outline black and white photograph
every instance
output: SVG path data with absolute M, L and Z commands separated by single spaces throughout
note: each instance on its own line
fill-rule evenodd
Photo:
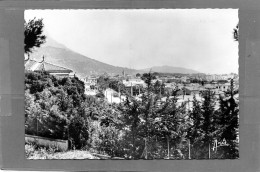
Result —
M 24 97 L 25 129 L 25 158 L 30 160 L 47 159 L 54 159 L 125 160 L 184 160 L 239 159 L 239 48 L 239 26 L 238 9 L 197 9 L 58 9 L 24 10 L 24 66 L 25 70 Z

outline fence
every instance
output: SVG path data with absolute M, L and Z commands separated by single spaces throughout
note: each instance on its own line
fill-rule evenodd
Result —
M 39 145 L 40 146 L 50 147 L 54 147 L 58 149 L 59 150 L 64 151 L 68 150 L 68 140 L 65 140 L 53 139 L 37 136 L 29 135 L 25 134 L 25 143 L 35 143 Z

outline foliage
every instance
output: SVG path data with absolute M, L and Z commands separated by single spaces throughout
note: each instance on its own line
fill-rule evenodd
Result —
M 142 74 L 138 73 L 137 72 L 136 77 L 141 77 L 141 75 Z
M 35 47 L 39 47 L 44 43 L 45 43 L 46 36 L 44 35 L 43 34 L 43 29 L 44 25 L 42 21 L 44 20 L 42 19 L 35 20 L 37 19 L 35 18 L 31 20 L 30 19 L 28 23 L 25 22 L 24 25 L 25 30 L 24 33 L 25 38 L 24 41 L 24 49 L 26 54 L 28 54 L 32 52 Z
M 118 112 L 116 109 L 115 104 L 112 106 L 105 103 L 101 104 L 98 101 L 97 104 L 92 104 L 95 106 L 89 106 L 88 108 L 88 112 L 96 114 L 96 118 L 90 118 L 88 119 L 89 123 L 89 130 L 88 128 L 90 139 L 89 137 L 88 143 L 91 148 L 96 150 L 99 153 L 107 154 L 113 157 L 118 156 L 122 157 L 124 155 L 123 152 L 123 147 L 120 146 L 122 142 L 122 134 L 123 134 L 119 127 L 120 123 L 119 117 L 120 117 Z
M 184 120 L 185 113 L 184 106 L 177 107 L 177 102 L 176 98 L 172 99 L 168 98 L 166 102 L 161 102 L 160 95 L 156 90 L 156 88 L 158 92 L 158 83 L 152 84 L 152 80 L 153 76 L 151 74 L 147 74 L 145 80 L 148 86 L 145 88 L 144 92 L 141 97 L 141 100 L 137 100 L 129 95 L 127 97 L 126 101 L 120 106 L 120 110 L 122 114 L 122 122 L 124 125 L 123 129 L 125 134 L 124 139 L 125 144 L 130 146 L 126 146 L 128 157 L 126 158 L 134 159 L 138 159 L 142 158 L 147 159 L 164 158 L 168 155 L 166 151 L 168 147 L 171 151 L 172 156 L 176 150 L 179 150 L 179 145 L 184 138 L 184 133 L 185 129 Z M 169 148 L 169 142 L 174 147 Z M 173 158 L 177 158 L 177 155 Z
M 153 73 L 148 72 L 150 73 L 144 73 L 141 77 L 142 81 L 143 79 L 144 81 L 147 85 L 147 87 L 150 87 L 151 83 L 152 80 L 157 78 L 156 77 Z
M 238 104 L 234 97 L 237 92 L 233 87 L 233 83 L 231 81 L 231 89 L 226 93 L 225 97 L 221 97 L 217 100 L 215 93 L 210 90 L 203 91 L 201 94 L 202 99 L 198 100 L 194 95 L 191 109 L 187 108 L 187 102 L 179 103 L 177 95 L 178 87 L 173 90 L 171 95 L 162 94 L 163 83 L 158 82 L 152 83 L 153 75 L 148 74 L 143 78 L 148 86 L 143 88 L 138 100 L 125 91 L 126 100 L 119 104 L 110 104 L 103 99 L 104 95 L 101 89 L 99 94 L 95 96 L 84 96 L 84 84 L 77 78 L 57 78 L 46 73 L 27 72 L 25 76 L 25 125 L 26 133 L 29 134 L 59 139 L 68 139 L 73 149 L 84 149 L 114 157 L 122 157 L 126 159 L 155 159 L 159 158 L 176 159 L 185 159 L 189 158 L 189 151 L 191 159 L 224 158 L 228 158 L 233 159 L 238 157 Z M 118 81 L 102 77 L 99 82 L 113 89 L 117 90 L 120 84 Z M 219 147 L 217 151 L 212 151 L 213 144 L 215 140 L 225 140 L 228 146 Z M 162 96 L 166 96 L 166 100 L 162 101 Z M 219 100 L 219 108 L 215 105 Z
M 103 92 L 101 91 L 99 91 L 96 95 L 97 98 L 103 98 L 101 99 L 105 98 L 105 96 Z
M 100 76 L 97 80 L 97 84 L 99 85 L 99 89 L 104 90 L 108 88 L 109 86 L 109 78 L 105 76 Z
M 239 27 L 237 23 L 236 29 L 235 27 L 233 30 L 233 37 L 235 41 L 238 41 L 239 39 Z
M 85 133 L 87 132 L 85 120 L 80 120 L 77 115 L 85 116 L 84 112 L 82 109 L 82 102 L 85 102 L 86 97 L 81 93 L 84 93 L 84 84 L 77 78 L 64 78 L 60 79 L 46 73 L 26 72 L 25 77 L 25 130 L 26 134 L 36 135 L 46 137 L 58 139 L 69 139 L 73 143 L 75 147 L 79 148 L 85 146 L 82 142 L 86 142 L 88 137 Z M 69 133 L 69 126 L 75 126 L 76 124 L 81 131 L 77 132 L 73 130 L 71 136 Z M 77 142 L 80 136 L 81 143 Z
M 219 117 L 219 126 L 220 130 L 218 140 L 223 141 L 224 139 L 227 143 L 227 146 L 223 147 L 218 151 L 221 152 L 217 155 L 221 158 L 229 158 L 231 159 L 238 158 L 238 115 L 239 111 L 238 104 L 235 100 L 234 95 L 238 93 L 237 92 L 233 87 L 233 80 L 231 80 L 231 89 L 225 98 L 220 96 L 219 102 L 220 106 L 220 107 L 218 111 Z
M 55 150 L 55 148 L 50 147 L 52 148 L 41 147 L 36 144 L 30 143 L 26 143 L 25 146 L 25 155 L 27 159 L 100 159 L 97 157 L 93 156 L 90 152 L 83 150 L 72 150 L 65 152 L 59 152 Z
M 195 158 L 198 159 L 200 158 L 199 153 L 200 155 L 200 149 L 201 137 L 203 132 L 202 128 L 203 118 L 202 113 L 201 102 L 198 101 L 194 95 L 193 100 L 193 104 L 192 109 L 190 113 L 190 120 L 189 127 L 187 131 L 187 138 L 188 138 L 191 145 L 192 145 L 191 158 Z
M 72 144 L 74 147 L 74 149 L 79 149 L 83 148 L 87 145 L 87 141 L 89 136 L 88 135 L 88 124 L 85 118 L 84 117 L 77 114 L 75 114 L 73 118 L 70 121 L 69 128 L 68 126 L 69 133 L 70 139 L 71 137 Z

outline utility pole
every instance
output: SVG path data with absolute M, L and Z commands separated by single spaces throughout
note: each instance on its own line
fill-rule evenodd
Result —
M 169 136 L 167 136 L 167 145 L 168 149 L 168 153 L 167 157 L 168 155 L 168 159 L 170 159 L 170 150 L 169 146 L 170 148 L 169 143 Z
M 188 110 L 190 110 L 190 101 L 188 97 Z
M 131 84 L 131 96 L 133 96 L 133 92 L 132 81 Z
M 191 159 L 190 152 L 190 139 L 188 140 L 189 144 L 188 142 L 189 146 L 188 149 L 189 147 L 189 159 Z
M 121 99 L 120 86 L 118 82 L 118 89 L 120 102 L 121 104 Z
M 209 160 L 211 156 L 210 155 L 210 142 L 209 145 Z
M 37 137 L 38 135 L 38 115 L 37 113 L 36 119 L 37 131 Z

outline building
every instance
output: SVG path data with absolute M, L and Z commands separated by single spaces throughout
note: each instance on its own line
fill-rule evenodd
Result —
M 49 63 L 46 62 L 43 55 L 43 60 L 40 62 L 39 62 L 35 60 L 31 60 L 29 57 L 28 59 L 24 61 L 25 70 L 27 71 L 42 72 L 47 72 L 49 74 L 54 75 L 60 77 L 72 77 L 74 76 L 73 71 L 67 68 L 59 66 Z
M 91 85 L 95 86 L 97 83 L 98 77 L 93 75 L 91 75 L 84 78 L 84 80 L 85 84 L 90 86 Z
M 134 95 L 138 95 L 140 94 L 141 88 L 147 87 L 146 86 L 146 85 L 144 81 L 140 79 L 136 78 L 135 79 L 131 79 L 127 80 L 129 81 L 123 80 L 122 84 L 123 83 L 127 92 L 133 96 Z
M 230 90 L 231 87 L 229 83 L 224 83 L 226 84 L 219 84 L 215 87 L 219 90 L 222 91 L 226 91 Z
M 183 90 L 185 95 L 195 95 L 200 94 L 201 91 L 205 91 L 206 89 L 202 87 L 198 86 L 186 86 L 188 87 L 183 87 L 182 90 Z

